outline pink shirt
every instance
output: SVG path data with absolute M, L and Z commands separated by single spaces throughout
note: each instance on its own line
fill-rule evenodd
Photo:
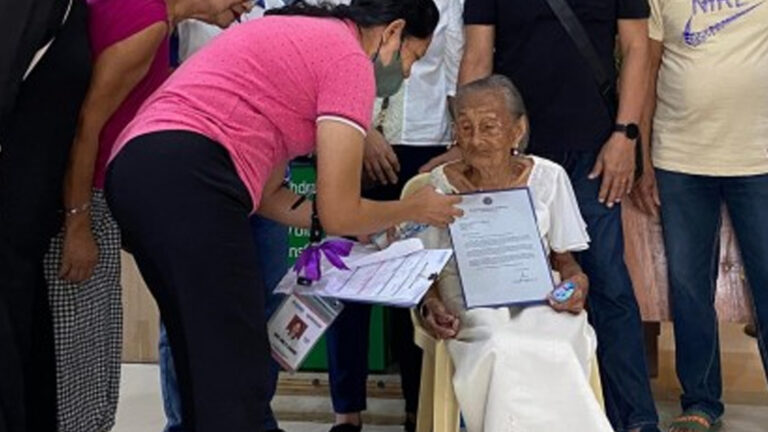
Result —
M 113 156 L 132 138 L 155 131 L 178 130 L 197 132 L 219 143 L 227 149 L 241 178 L 251 194 L 255 209 L 260 201 L 263 187 L 273 169 L 281 162 L 313 152 L 315 148 L 316 122 L 325 117 L 331 117 L 355 126 L 365 133 L 370 124 L 375 93 L 372 62 L 360 47 L 355 26 L 340 20 L 319 18 L 275 16 L 251 21 L 226 31 L 185 62 L 163 86 L 146 103 L 118 140 Z
M 165 0 L 88 0 L 89 12 L 89 29 L 93 58 L 95 62 L 104 50 L 158 22 L 163 23 L 167 22 L 167 9 Z M 106 123 L 100 133 L 99 146 L 93 181 L 94 188 L 104 189 L 106 167 L 114 145 L 119 135 L 128 123 L 132 120 L 142 104 L 165 80 L 170 74 L 169 41 L 167 37 L 159 46 L 147 74 L 132 90 Z

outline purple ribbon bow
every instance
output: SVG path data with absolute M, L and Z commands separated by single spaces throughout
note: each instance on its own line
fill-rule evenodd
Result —
M 318 281 L 321 277 L 321 256 L 324 255 L 331 264 L 338 269 L 349 270 L 341 258 L 349 256 L 353 247 L 353 242 L 342 240 L 329 240 L 317 245 L 310 245 L 299 256 L 293 268 L 296 273 L 311 281 Z

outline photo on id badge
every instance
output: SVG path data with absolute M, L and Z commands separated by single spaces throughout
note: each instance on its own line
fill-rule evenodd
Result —
M 302 320 L 298 315 L 294 315 L 286 328 L 287 336 L 292 340 L 299 340 L 303 335 L 306 331 L 308 327 L 307 323 Z

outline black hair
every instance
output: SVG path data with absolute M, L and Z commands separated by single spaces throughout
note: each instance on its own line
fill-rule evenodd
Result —
M 350 5 L 334 5 L 323 0 L 317 5 L 311 5 L 302 0 L 299 0 L 288 6 L 267 11 L 265 15 L 293 15 L 347 19 L 364 28 L 388 24 L 398 19 L 402 19 L 406 22 L 402 37 L 414 37 L 420 39 L 426 39 L 430 37 L 437 26 L 439 18 L 439 11 L 432 0 L 352 0 Z

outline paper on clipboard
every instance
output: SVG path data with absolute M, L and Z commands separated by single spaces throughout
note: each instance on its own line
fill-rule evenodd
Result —
M 334 298 L 348 301 L 390 305 L 400 307 L 413 307 L 418 303 L 437 278 L 453 254 L 451 249 L 426 250 L 418 237 L 394 243 L 388 248 L 382 251 L 356 244 L 346 262 L 350 270 L 340 270 L 323 261 L 322 265 L 322 279 L 309 286 L 298 285 L 296 273 L 289 271 L 275 290 L 279 293 Z
M 386 249 L 363 256 L 347 264 L 350 269 L 354 268 L 361 267 L 399 258 L 424 249 L 423 243 L 417 237 L 393 243 L 388 247 Z

